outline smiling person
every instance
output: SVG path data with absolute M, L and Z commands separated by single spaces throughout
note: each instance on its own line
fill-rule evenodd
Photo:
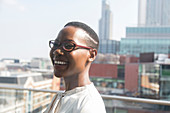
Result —
M 59 33 L 56 39 L 55 40 L 51 40 L 49 43 L 51 49 L 50 54 L 51 59 L 54 69 L 54 75 L 57 77 L 63 77 L 65 84 L 65 92 L 63 93 L 59 93 L 54 96 L 51 103 L 49 105 L 45 112 L 46 113 L 106 113 L 104 104 L 102 99 L 100 95 L 92 82 L 90 81 L 89 76 L 89 71 L 91 64 L 95 59 L 96 57 L 99 44 L 99 40 L 97 35 L 93 29 L 92 29 L 87 25 L 83 23 L 79 22 L 68 22 L 64 27 Z

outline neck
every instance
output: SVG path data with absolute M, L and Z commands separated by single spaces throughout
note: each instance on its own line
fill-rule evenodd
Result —
M 88 74 L 89 70 L 89 67 L 91 66 L 88 67 L 82 72 L 75 75 L 70 76 L 68 77 L 64 77 L 65 85 L 66 92 L 67 91 L 73 89 L 77 87 L 81 87 L 87 85 L 89 85 L 91 82 L 89 78 L 89 72 Z

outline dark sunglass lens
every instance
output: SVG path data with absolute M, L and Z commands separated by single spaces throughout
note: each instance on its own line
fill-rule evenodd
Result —
M 63 48 L 65 49 L 63 50 L 69 51 L 73 50 L 75 46 L 73 43 L 64 43 Z

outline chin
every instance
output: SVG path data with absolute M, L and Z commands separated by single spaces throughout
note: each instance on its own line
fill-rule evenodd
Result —
M 63 76 L 59 74 L 54 74 L 55 77 L 62 78 Z
M 63 74 L 59 71 L 54 69 L 53 73 L 55 77 L 61 78 L 62 76 L 63 78 Z

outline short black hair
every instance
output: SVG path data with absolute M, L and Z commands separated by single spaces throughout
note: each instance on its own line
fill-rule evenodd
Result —
M 98 36 L 94 30 L 84 23 L 75 21 L 74 22 L 70 22 L 65 25 L 64 27 L 69 26 L 71 26 L 82 29 L 93 39 L 88 39 L 90 38 L 86 39 L 87 43 L 87 45 L 91 47 L 96 49 L 97 51 L 98 49 L 99 44 L 99 40 Z

